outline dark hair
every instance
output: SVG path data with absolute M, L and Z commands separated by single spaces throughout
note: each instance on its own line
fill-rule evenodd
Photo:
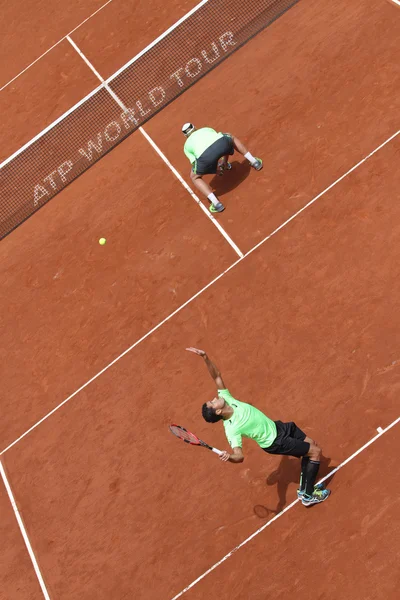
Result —
M 212 423 L 216 423 L 217 422 L 223 418 L 222 415 L 217 415 L 215 409 L 211 407 L 207 407 L 207 403 L 204 403 L 202 407 L 202 415 L 206 422 Z

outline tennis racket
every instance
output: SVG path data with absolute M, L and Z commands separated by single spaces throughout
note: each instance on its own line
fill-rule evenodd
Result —
M 178 425 L 173 424 L 169 426 L 170 431 L 177 437 L 185 442 L 190 444 L 204 447 L 219 455 L 223 455 L 223 452 L 209 445 L 203 441 L 199 439 L 196 435 L 190 432 L 184 428 Z

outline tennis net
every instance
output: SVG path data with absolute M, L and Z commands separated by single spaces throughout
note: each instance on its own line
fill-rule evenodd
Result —
M 83 99 L 0 165 L 0 240 L 4 237 L 61 191 L 65 187 L 139 127 L 145 123 L 181 94 L 300 0 L 203 0 L 174 25 Z

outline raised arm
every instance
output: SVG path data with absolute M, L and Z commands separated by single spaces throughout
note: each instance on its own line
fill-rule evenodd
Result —
M 218 369 L 214 363 L 209 359 L 206 353 L 202 350 L 191 347 L 185 349 L 194 353 L 203 358 L 205 362 L 209 372 L 211 376 L 215 382 L 218 389 L 227 389 L 223 381 L 220 373 Z

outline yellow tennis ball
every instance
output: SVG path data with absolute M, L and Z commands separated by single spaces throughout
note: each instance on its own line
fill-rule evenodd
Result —
M 104 238 L 100 238 L 99 240 L 99 244 L 101 245 L 105 245 L 106 243 L 106 239 Z

